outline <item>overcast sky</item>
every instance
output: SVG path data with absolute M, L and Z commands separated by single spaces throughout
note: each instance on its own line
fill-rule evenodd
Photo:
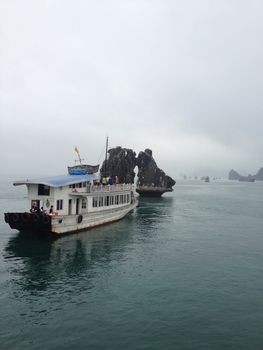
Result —
M 83 158 L 89 163 L 102 162 L 107 134 L 112 148 L 118 145 L 134 149 L 136 153 L 150 147 L 157 164 L 173 178 L 185 173 L 189 174 L 226 176 L 231 167 L 242 173 L 256 173 L 263 164 L 263 37 L 263 0 L 257 0 L 137 0 L 102 1 L 76 0 L 0 0 L 0 173 L 61 174 L 76 157 L 74 146 L 79 146 Z

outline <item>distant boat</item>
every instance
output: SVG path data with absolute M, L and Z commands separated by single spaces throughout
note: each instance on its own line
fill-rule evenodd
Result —
M 69 166 L 68 167 L 68 173 L 71 175 L 79 175 L 90 174 L 97 173 L 99 169 L 99 165 L 94 165 L 96 166 L 84 164 L 79 164 L 81 165 Z
M 208 176 L 204 176 L 200 178 L 202 179 L 200 180 L 203 180 L 205 182 L 210 182 L 210 177 Z
M 210 182 L 210 180 L 209 176 L 205 176 L 207 177 L 204 177 L 204 182 L 208 182 L 206 183 Z

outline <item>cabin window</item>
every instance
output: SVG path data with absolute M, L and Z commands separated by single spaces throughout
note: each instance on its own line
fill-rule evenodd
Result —
M 86 199 L 82 199 L 82 209 L 86 209 L 87 203 Z
M 131 195 L 127 194 L 127 203 L 130 203 L 130 196 Z
M 86 184 L 88 183 L 84 182 L 83 183 L 83 187 L 86 187 Z
M 57 203 L 56 210 L 63 210 L 63 200 L 57 200 Z
M 118 205 L 119 203 L 119 195 L 116 195 L 115 198 L 115 204 Z
M 50 194 L 50 187 L 42 184 L 38 184 L 38 195 L 42 195 L 49 196 Z
M 110 205 L 113 205 L 114 203 L 114 196 L 110 196 Z
M 108 196 L 107 195 L 104 199 L 104 204 L 105 206 L 109 206 L 110 204 L 110 197 Z
M 31 209 L 36 208 L 40 208 L 40 200 L 31 200 Z
M 103 200 L 104 198 L 103 197 L 99 197 L 99 207 L 103 206 Z
M 98 205 L 98 197 L 93 197 L 93 207 L 97 207 Z

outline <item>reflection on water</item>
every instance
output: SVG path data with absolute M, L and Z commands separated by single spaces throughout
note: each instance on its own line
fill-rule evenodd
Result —
M 142 197 L 139 203 L 139 207 L 137 210 L 138 215 L 137 218 L 137 223 L 140 225 L 144 225 L 149 227 L 149 229 L 157 224 L 161 223 L 172 218 L 174 209 L 174 197 L 156 197 L 158 198 L 150 197 Z
M 96 271 L 96 267 L 103 264 L 105 269 L 112 260 L 121 260 L 126 246 L 129 241 L 130 232 L 126 222 L 121 222 L 90 231 L 65 237 L 55 241 L 47 238 L 35 237 L 31 235 L 20 233 L 10 239 L 5 249 L 5 259 L 9 267 L 9 271 L 13 276 L 13 282 L 22 290 L 33 294 L 53 288 L 55 285 L 64 283 L 73 284 L 81 279 L 85 279 L 87 289 L 92 287 L 92 279 Z
M 49 268 L 50 257 L 52 246 L 52 241 L 38 238 L 20 233 L 10 239 L 5 250 L 5 259 L 8 259 L 9 272 L 13 273 L 16 278 L 15 281 L 23 288 L 30 290 L 36 289 L 41 290 L 45 289 L 50 279 L 52 279 L 52 274 Z
M 135 235 L 143 235 L 149 238 L 154 228 L 172 216 L 173 197 L 167 197 L 165 198 L 142 198 L 139 206 L 136 211 L 119 222 L 85 232 L 64 237 L 58 240 L 53 240 L 49 238 L 20 233 L 10 239 L 6 247 L 4 256 L 5 260 L 8 264 L 8 269 L 13 277 L 12 282 L 20 289 L 14 288 L 18 297 L 21 291 L 33 294 L 39 293 L 51 290 L 57 286 L 65 284 L 74 286 L 75 289 L 81 280 L 85 280 L 85 288 L 89 289 L 93 287 L 92 281 L 98 271 L 98 267 L 102 267 L 105 273 L 109 267 L 112 261 L 121 261 L 131 241 L 135 239 Z

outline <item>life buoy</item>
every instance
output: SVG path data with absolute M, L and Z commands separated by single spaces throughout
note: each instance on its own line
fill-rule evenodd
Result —
M 30 221 L 30 214 L 26 212 L 22 214 L 21 217 L 23 222 L 25 223 L 29 221 Z
M 20 214 L 14 213 L 13 212 L 11 219 L 13 222 L 18 222 L 20 218 L 19 215 Z
M 77 219 L 77 223 L 81 223 L 83 219 L 83 216 L 80 214 Z

